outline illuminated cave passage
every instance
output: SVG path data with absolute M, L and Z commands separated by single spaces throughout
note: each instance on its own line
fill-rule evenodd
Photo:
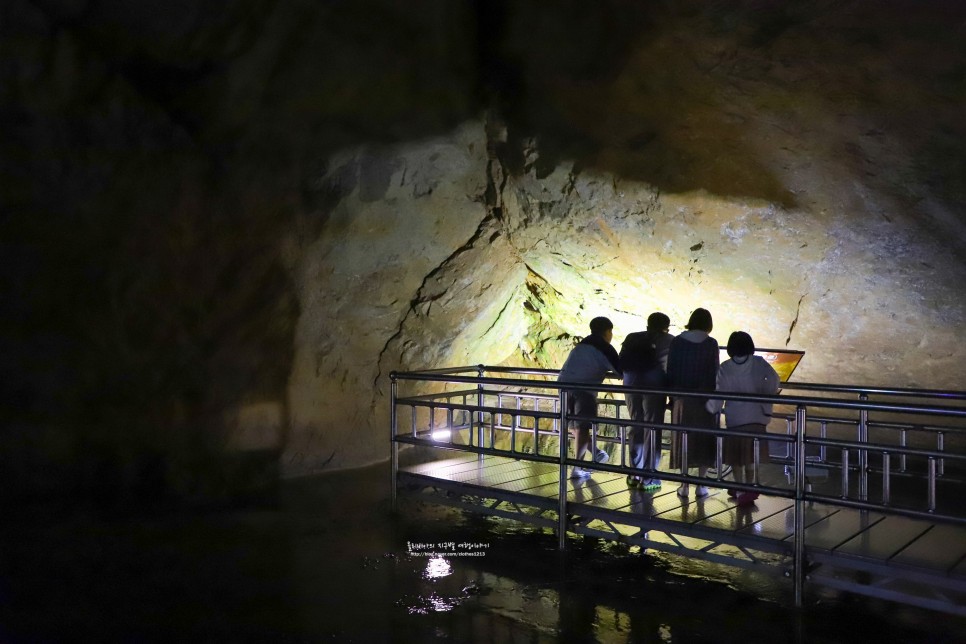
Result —
M 6 218 L 4 377 L 16 421 L 6 440 L 4 475 L 26 492 L 56 490 L 63 480 L 96 496 L 108 488 L 121 501 L 157 491 L 193 499 L 226 494 L 250 475 L 229 465 L 238 453 L 259 453 L 285 477 L 376 462 L 388 456 L 387 374 L 393 370 L 482 363 L 557 367 L 593 316 L 613 319 L 616 344 L 656 309 L 668 314 L 677 333 L 695 306 L 711 310 L 719 343 L 738 328 L 750 332 L 759 346 L 806 350 L 797 381 L 962 389 L 965 352 L 960 336 L 966 319 L 966 147 L 963 9 L 951 3 L 850 2 L 791 8 L 784 3 L 563 3 L 551 20 L 536 3 L 434 2 L 417 12 L 379 0 L 357 3 L 244 2 L 171 14 L 152 1 L 139 4 L 13 0 L 2 8 L 5 157 L 11 159 L 3 187 L 17 217 Z
M 476 363 L 557 367 L 597 314 L 614 320 L 616 345 L 657 309 L 668 314 L 677 333 L 695 306 L 711 310 L 717 341 L 742 328 L 762 347 L 805 350 L 796 381 L 966 390 L 966 4 L 957 0 L 557 0 L 551 3 L 528 0 L 2 0 L 0 7 L 0 478 L 5 514 L 0 530 L 0 639 L 7 641 L 517 641 L 615 639 L 707 641 L 866 640 L 935 641 L 962 633 L 963 625 L 879 603 L 823 601 L 794 616 L 771 593 L 707 567 L 675 567 L 651 555 L 583 543 L 565 572 L 547 532 L 491 524 L 463 514 L 391 516 L 389 498 L 389 372 Z M 493 542 L 486 557 L 432 568 L 407 556 L 403 540 L 438 543 L 467 537 Z M 505 637 L 480 625 L 523 627 Z

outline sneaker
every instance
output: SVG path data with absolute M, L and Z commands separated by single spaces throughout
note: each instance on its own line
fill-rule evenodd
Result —
M 738 493 L 736 490 L 732 489 L 728 488 L 730 489 L 727 489 L 727 496 L 730 498 L 736 498 Z
M 655 491 L 660 490 L 662 484 L 660 480 L 656 479 L 648 479 L 643 481 L 642 481 L 639 487 L 643 490 L 647 492 L 651 492 Z
M 707 487 L 699 485 L 696 489 L 695 498 L 703 498 L 709 496 L 709 491 Z
M 592 472 L 583 468 L 578 467 L 574 467 L 570 476 L 571 479 L 578 479 L 587 478 L 591 476 Z
M 634 488 L 641 486 L 642 482 L 640 478 L 635 476 L 630 475 L 626 477 L 626 482 L 627 486 Z
M 594 461 L 598 463 L 607 463 L 609 460 L 609 456 L 607 452 L 602 449 L 598 449 L 594 457 Z
M 676 492 L 678 496 L 682 498 L 687 499 L 689 494 L 689 488 L 688 484 L 684 484 L 679 487 Z

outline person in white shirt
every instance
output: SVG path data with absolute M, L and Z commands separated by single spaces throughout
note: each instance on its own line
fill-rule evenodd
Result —
M 778 392 L 780 379 L 777 373 L 762 357 L 754 355 L 755 348 L 753 340 L 747 332 L 738 331 L 731 334 L 727 346 L 727 352 L 730 358 L 718 368 L 716 390 L 738 393 L 774 395 Z M 710 399 L 706 405 L 708 411 L 716 414 L 724 410 L 727 428 L 764 434 L 772 413 L 772 405 L 758 402 L 742 401 L 726 401 Z M 724 441 L 723 461 L 732 467 L 736 482 L 750 484 L 755 483 L 754 460 L 754 439 L 745 437 L 726 437 Z M 729 496 L 736 496 L 738 505 L 751 505 L 758 497 L 758 493 L 729 491 Z

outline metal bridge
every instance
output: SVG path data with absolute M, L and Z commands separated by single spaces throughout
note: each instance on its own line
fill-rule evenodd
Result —
M 554 529 L 564 550 L 567 532 L 611 539 L 648 548 L 790 577 L 796 606 L 802 606 L 808 586 L 819 585 L 966 616 L 966 418 L 966 392 L 783 383 L 781 396 L 715 393 L 714 398 L 775 403 L 775 413 L 766 438 L 755 434 L 755 483 L 744 485 L 726 479 L 729 470 L 721 464 L 722 440 L 729 430 L 636 422 L 626 417 L 625 392 L 708 397 L 707 393 L 601 385 L 558 385 L 555 370 L 476 366 L 391 374 L 392 502 L 395 510 L 399 494 Z M 640 426 L 666 441 L 672 432 L 685 432 L 685 466 L 671 471 L 663 462 L 652 474 L 663 481 L 660 491 L 648 492 L 626 486 L 625 475 L 641 473 L 628 467 L 627 432 Z M 686 434 L 711 433 L 717 437 L 718 466 L 705 478 L 694 477 L 686 465 Z M 592 448 L 603 448 L 612 456 L 607 465 L 573 459 L 570 439 L 561 441 L 560 428 L 575 420 L 592 420 Z M 597 391 L 600 416 L 586 417 L 566 414 L 568 390 Z M 674 491 L 683 482 L 708 485 L 712 494 L 702 499 L 681 499 Z M 724 488 L 759 492 L 755 505 L 742 508 L 726 495 Z M 399 449 L 418 445 L 425 462 L 400 467 Z M 568 479 L 569 468 L 576 465 L 595 470 L 591 479 Z

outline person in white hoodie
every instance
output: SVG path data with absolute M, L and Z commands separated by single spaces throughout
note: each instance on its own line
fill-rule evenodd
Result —
M 731 334 L 727 346 L 727 352 L 730 358 L 718 368 L 716 390 L 737 393 L 774 395 L 778 392 L 780 379 L 776 372 L 762 357 L 754 355 L 755 348 L 753 340 L 747 332 L 738 331 Z M 771 418 L 772 404 L 747 401 L 726 401 L 711 399 L 705 404 L 710 413 L 720 413 L 723 407 L 728 429 L 765 434 L 767 425 Z M 725 437 L 722 460 L 732 467 L 736 482 L 750 484 L 755 483 L 754 460 L 754 439 L 745 437 Z M 750 505 L 759 497 L 757 492 L 738 492 L 737 505 Z M 729 496 L 735 496 L 734 491 L 729 491 Z

